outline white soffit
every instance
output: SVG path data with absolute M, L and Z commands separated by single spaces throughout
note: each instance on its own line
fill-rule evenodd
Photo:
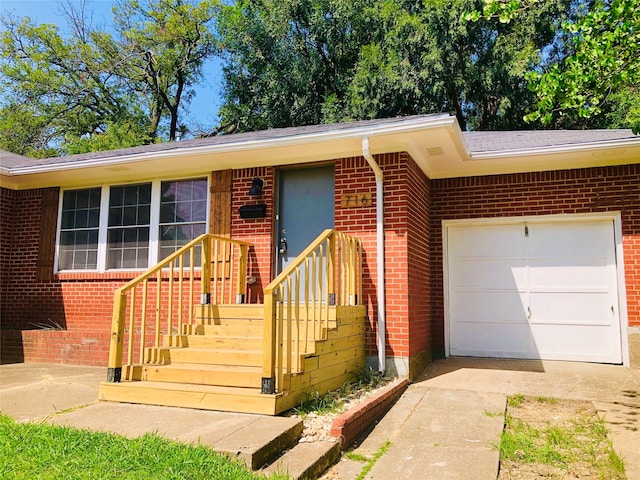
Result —
M 380 154 L 407 151 L 427 176 L 432 179 L 552 170 L 640 163 L 640 137 L 587 143 L 477 152 L 470 152 L 455 117 L 444 114 L 410 118 L 403 120 L 394 119 L 374 125 L 342 127 L 338 125 L 331 129 L 320 132 L 300 133 L 273 138 L 221 143 L 182 148 L 174 145 L 169 149 L 73 161 L 62 159 L 58 162 L 0 169 L 0 184 L 8 188 L 23 189 L 51 186 L 72 187 L 119 182 L 133 182 L 155 178 L 183 177 L 207 174 L 212 171 L 267 166 L 292 165 L 362 155 L 361 139 L 368 136 L 372 154 Z

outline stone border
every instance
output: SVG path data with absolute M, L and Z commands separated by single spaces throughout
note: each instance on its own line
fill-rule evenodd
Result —
M 373 395 L 350 409 L 333 420 L 331 431 L 331 435 L 339 439 L 341 443 L 341 450 L 345 450 L 370 426 L 382 418 L 404 392 L 408 386 L 408 379 L 397 379 Z

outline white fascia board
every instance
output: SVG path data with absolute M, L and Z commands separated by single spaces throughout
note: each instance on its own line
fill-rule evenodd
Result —
M 399 133 L 405 133 L 444 126 L 449 126 L 455 123 L 455 117 L 446 114 L 436 116 L 365 127 L 355 127 L 307 134 L 293 135 L 287 137 L 228 143 L 217 145 L 209 145 L 186 148 L 177 148 L 159 151 L 120 156 L 109 157 L 97 160 L 88 160 L 47 165 L 43 166 L 37 165 L 16 168 L 8 171 L 10 175 L 24 175 L 36 173 L 43 173 L 124 164 L 139 161 L 148 161 L 161 158 L 222 153 L 231 153 L 239 151 L 256 150 L 278 147 L 284 147 L 353 138 L 374 137 Z
M 467 149 L 468 160 L 478 160 L 508 158 L 526 156 L 546 155 L 579 152 L 598 150 L 615 148 L 640 147 L 640 136 L 636 139 L 629 139 L 607 140 L 596 142 L 581 144 L 569 144 L 529 148 L 525 149 L 503 150 L 480 152 L 469 152 Z

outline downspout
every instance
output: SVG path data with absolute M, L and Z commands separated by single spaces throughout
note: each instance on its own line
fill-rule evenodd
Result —
M 374 172 L 376 183 L 376 215 L 377 269 L 378 286 L 377 291 L 378 321 L 377 328 L 378 336 L 377 340 L 378 358 L 378 371 L 383 374 L 386 369 L 386 327 L 385 284 L 385 268 L 384 245 L 384 202 L 383 191 L 384 177 L 381 169 L 370 152 L 368 137 L 362 137 L 362 154 Z

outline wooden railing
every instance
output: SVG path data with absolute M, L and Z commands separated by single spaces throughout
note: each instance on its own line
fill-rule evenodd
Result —
M 360 240 L 328 228 L 323 232 L 264 289 L 265 316 L 264 321 L 264 357 L 261 393 L 269 394 L 282 391 L 285 376 L 301 371 L 302 358 L 329 327 L 331 309 L 335 305 L 358 305 L 362 300 L 362 249 Z
M 204 233 L 115 291 L 107 381 L 120 382 L 122 374 L 124 342 L 126 337 L 127 345 L 125 365 L 141 364 L 146 362 L 145 353 L 149 347 L 160 347 L 162 333 L 183 332 L 183 325 L 192 323 L 195 304 L 220 304 L 243 303 L 246 292 L 246 272 L 249 243 Z

